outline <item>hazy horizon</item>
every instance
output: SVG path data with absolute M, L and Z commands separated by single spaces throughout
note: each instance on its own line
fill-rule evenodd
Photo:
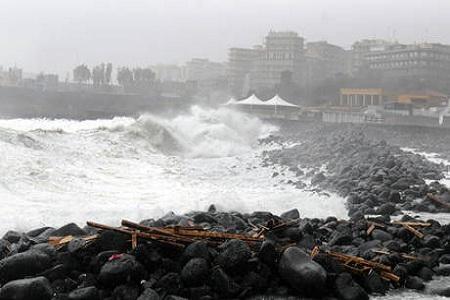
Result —
M 447 29 L 450 25 L 450 20 L 442 12 L 450 9 L 450 2 L 442 0 L 362 1 L 353 0 L 335 1 L 331 0 L 309 1 L 276 0 L 233 0 L 227 1 L 211 0 L 207 1 L 199 0 L 178 1 L 172 0 L 136 1 L 128 2 L 103 0 L 95 1 L 18 0 L 14 1 L 1 1 L 0 20 L 0 65 L 7 67 L 16 65 L 26 72 L 53 72 L 63 76 L 77 64 L 85 63 L 91 66 L 103 62 L 111 62 L 116 66 L 124 65 L 181 64 L 194 57 L 208 58 L 215 61 L 226 61 L 229 47 L 250 47 L 261 43 L 269 30 L 295 30 L 308 41 L 325 40 L 348 49 L 354 41 L 365 38 L 381 38 L 408 43 L 425 41 L 432 42 L 450 43 L 450 34 Z

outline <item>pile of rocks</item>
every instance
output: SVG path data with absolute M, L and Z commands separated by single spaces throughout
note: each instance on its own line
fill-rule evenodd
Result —
M 301 218 L 297 209 L 287 212 L 279 217 L 267 212 L 256 212 L 248 214 L 217 212 L 212 208 L 206 212 L 195 212 L 182 216 L 171 214 L 157 220 L 145 220 L 140 223 L 146 226 L 196 225 L 211 231 L 237 233 L 249 235 L 257 229 L 268 228 L 260 244 L 250 246 L 244 240 L 230 239 L 217 246 L 212 246 L 204 240 L 199 239 L 183 248 L 164 243 L 139 239 L 136 245 L 128 235 L 110 230 L 97 231 L 91 227 L 80 228 L 72 223 L 57 229 L 46 227 L 23 233 L 10 231 L 0 240 L 0 299 L 32 300 L 63 299 L 77 300 L 114 299 L 144 300 L 149 299 L 222 299 L 241 298 L 256 299 L 262 295 L 285 297 L 323 297 L 343 299 L 368 299 L 368 294 L 384 294 L 391 288 L 404 287 L 421 291 L 434 275 L 450 275 L 450 226 L 428 221 L 427 227 L 420 228 L 423 237 L 418 237 L 398 224 L 391 223 L 388 217 L 371 220 L 360 218 L 350 221 L 340 221 L 333 217 L 325 219 L 313 219 Z M 395 281 L 388 281 L 379 271 L 366 269 L 355 272 L 326 254 L 330 251 L 355 256 L 378 263 L 392 270 L 392 275 L 399 278 Z M 68 243 L 57 249 L 47 243 L 49 237 L 60 236 L 82 237 L 96 235 L 95 239 L 71 238 Z M 317 245 L 321 251 L 312 257 L 311 252 Z M 444 294 L 450 291 L 444 290 L 438 293 Z
M 361 131 L 344 128 L 319 128 L 306 130 L 295 137 L 289 137 L 285 142 L 299 141 L 299 143 L 280 149 L 265 152 L 264 165 L 276 164 L 286 166 L 298 175 L 299 181 L 293 183 L 300 187 L 304 187 L 301 182 L 307 177 L 311 178 L 311 184 L 326 190 L 335 192 L 348 199 L 349 215 L 364 214 L 372 214 L 391 215 L 396 214 L 403 210 L 424 210 L 425 206 L 430 212 L 449 211 L 446 207 L 432 206 L 427 204 L 416 203 L 416 199 L 422 199 L 429 193 L 445 193 L 448 189 L 437 182 L 428 185 L 425 180 L 432 180 L 436 181 L 444 178 L 445 165 L 432 163 L 421 155 L 403 151 L 399 147 L 390 145 L 384 141 L 370 139 Z M 310 170 L 306 175 L 303 168 Z

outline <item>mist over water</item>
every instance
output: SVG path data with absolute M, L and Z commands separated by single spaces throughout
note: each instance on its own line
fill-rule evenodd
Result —
M 63 120 L 29 119 L 0 120 L 0 143 L 1 159 L 0 197 L 6 204 L 0 217 L 0 232 L 13 228 L 24 230 L 43 225 L 57 226 L 74 221 L 82 225 L 88 220 L 116 224 L 123 218 L 135 220 L 160 216 L 170 211 L 178 213 L 205 209 L 212 203 L 222 210 L 238 210 L 244 212 L 263 210 L 279 213 L 297 207 L 303 216 L 322 217 L 330 215 L 345 217 L 346 211 L 343 199 L 335 196 L 320 196 L 312 192 L 298 190 L 286 182 L 294 175 L 284 170 L 261 167 L 261 152 L 272 145 L 258 145 L 258 139 L 274 132 L 278 128 L 246 115 L 225 109 L 208 109 L 193 107 L 189 113 L 171 118 L 164 118 L 148 115 L 132 118 L 119 117 L 108 120 L 83 121 Z M 272 178 L 274 170 L 282 174 Z

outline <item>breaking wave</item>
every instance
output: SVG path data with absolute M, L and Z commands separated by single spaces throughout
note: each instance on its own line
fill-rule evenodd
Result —
M 256 118 L 226 109 L 207 109 L 194 106 L 189 113 L 173 117 L 166 117 L 144 114 L 136 118 L 118 117 L 107 120 L 88 120 L 84 121 L 66 120 L 26 119 L 0 120 L 0 171 L 0 201 L 3 205 L 0 217 L 0 232 L 13 228 L 24 229 L 45 225 L 58 226 L 68 222 L 76 222 L 82 225 L 87 219 L 111 224 L 123 218 L 134 220 L 160 216 L 170 211 L 178 213 L 206 209 L 211 203 L 220 208 L 245 212 L 264 210 L 280 213 L 297 206 L 303 215 L 321 217 L 329 215 L 346 216 L 345 202 L 341 198 L 325 197 L 299 190 L 287 183 L 294 174 L 261 166 L 261 155 L 267 146 L 258 144 L 258 140 L 277 129 Z M 273 178 L 274 171 L 281 175 Z

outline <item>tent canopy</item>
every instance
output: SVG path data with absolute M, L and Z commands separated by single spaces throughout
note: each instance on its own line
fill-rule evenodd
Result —
M 288 102 L 280 97 L 278 96 L 280 95 L 275 95 L 275 96 L 267 101 L 263 102 L 266 105 L 278 106 L 291 107 L 300 107 L 296 105 L 289 102 Z
M 237 102 L 234 104 L 245 105 L 264 105 L 265 102 L 264 102 L 258 98 L 255 94 L 252 94 L 251 96 L 247 98 Z
M 231 97 L 227 102 L 222 105 L 233 105 L 237 103 L 237 100 L 233 97 Z

